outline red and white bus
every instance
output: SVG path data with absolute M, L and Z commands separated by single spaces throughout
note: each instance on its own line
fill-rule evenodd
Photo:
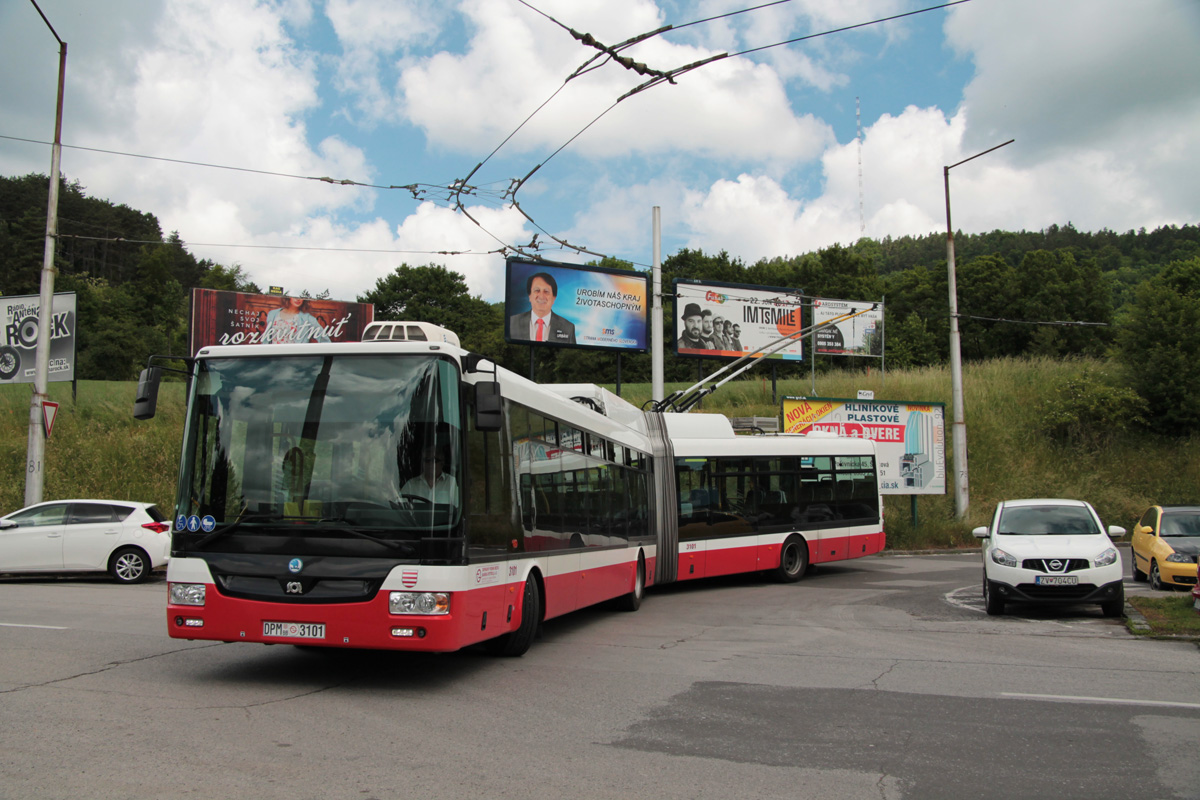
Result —
M 875 455 L 870 441 L 824 436 L 737 436 L 722 415 L 644 412 L 595 385 L 540 386 L 460 348 L 455 334 L 425 323 L 372 323 L 360 343 L 208 347 L 193 358 L 168 580 L 167 630 L 175 638 L 449 652 L 483 641 L 500 654 L 519 655 L 528 648 L 541 621 L 608 600 L 636 611 L 649 584 L 742 572 L 769 571 L 785 582 L 801 578 L 808 564 L 877 553 L 884 542 Z M 135 416 L 153 416 L 160 368 L 150 367 L 140 382 Z

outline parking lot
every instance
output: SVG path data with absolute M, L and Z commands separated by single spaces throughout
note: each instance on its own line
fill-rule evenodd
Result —
M 514 797 L 778 797 L 879 798 L 1200 796 L 1200 769 L 1192 752 L 1200 736 L 1200 656 L 1194 643 L 1139 639 L 1095 608 L 1013 608 L 1003 617 L 987 617 L 979 597 L 979 556 L 971 554 L 871 558 L 825 566 L 793 586 L 742 577 L 654 588 L 637 614 L 595 609 L 548 622 L 530 652 L 520 659 L 495 659 L 476 649 L 440 656 L 353 652 L 309 652 L 294 647 L 177 642 L 165 636 L 164 581 L 120 587 L 105 578 L 0 581 L 0 798 L 245 796 L 265 798 Z M 1151 591 L 1126 579 L 1129 595 Z

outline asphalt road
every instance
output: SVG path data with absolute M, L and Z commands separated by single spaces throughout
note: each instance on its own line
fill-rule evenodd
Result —
M 979 597 L 979 556 L 875 557 L 823 568 L 793 586 L 746 577 L 654 588 L 637 614 L 594 609 L 547 623 L 534 647 L 521 659 L 495 659 L 477 649 L 441 656 L 354 652 L 309 652 L 286 646 L 177 642 L 165 636 L 164 582 L 119 587 L 103 578 L 60 580 L 0 579 L 0 798 L 798 798 L 1057 798 L 1200 797 L 1200 653 L 1194 643 L 1140 639 L 1093 607 L 1048 610 L 1016 607 L 1001 619 L 984 615 Z M 1127 580 L 1129 593 L 1150 591 Z

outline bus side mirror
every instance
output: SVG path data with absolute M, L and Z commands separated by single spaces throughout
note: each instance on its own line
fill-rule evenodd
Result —
M 498 381 L 480 382 L 475 385 L 475 429 L 484 432 L 493 432 L 501 430 L 502 424 L 502 400 Z
M 161 369 L 156 367 L 149 367 L 140 373 L 134 405 L 134 417 L 139 420 L 151 419 L 155 416 L 159 386 L 161 374 Z

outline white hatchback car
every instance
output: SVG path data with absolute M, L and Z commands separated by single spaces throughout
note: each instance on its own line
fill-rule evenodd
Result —
M 1088 502 L 1060 499 L 1004 500 L 997 505 L 991 526 L 973 529 L 974 536 L 983 540 L 983 592 L 988 615 L 1003 614 L 1006 602 L 1099 604 L 1106 618 L 1124 615 L 1123 569 L 1120 555 L 1110 539 L 1125 535 L 1125 528 L 1110 525 L 1106 532 L 1094 508 Z
M 156 506 L 148 503 L 102 500 L 63 500 L 35 504 L 0 518 L 0 573 L 108 571 L 119 583 L 134 583 L 147 580 L 153 568 L 166 564 L 169 558 L 170 542 L 170 524 Z

